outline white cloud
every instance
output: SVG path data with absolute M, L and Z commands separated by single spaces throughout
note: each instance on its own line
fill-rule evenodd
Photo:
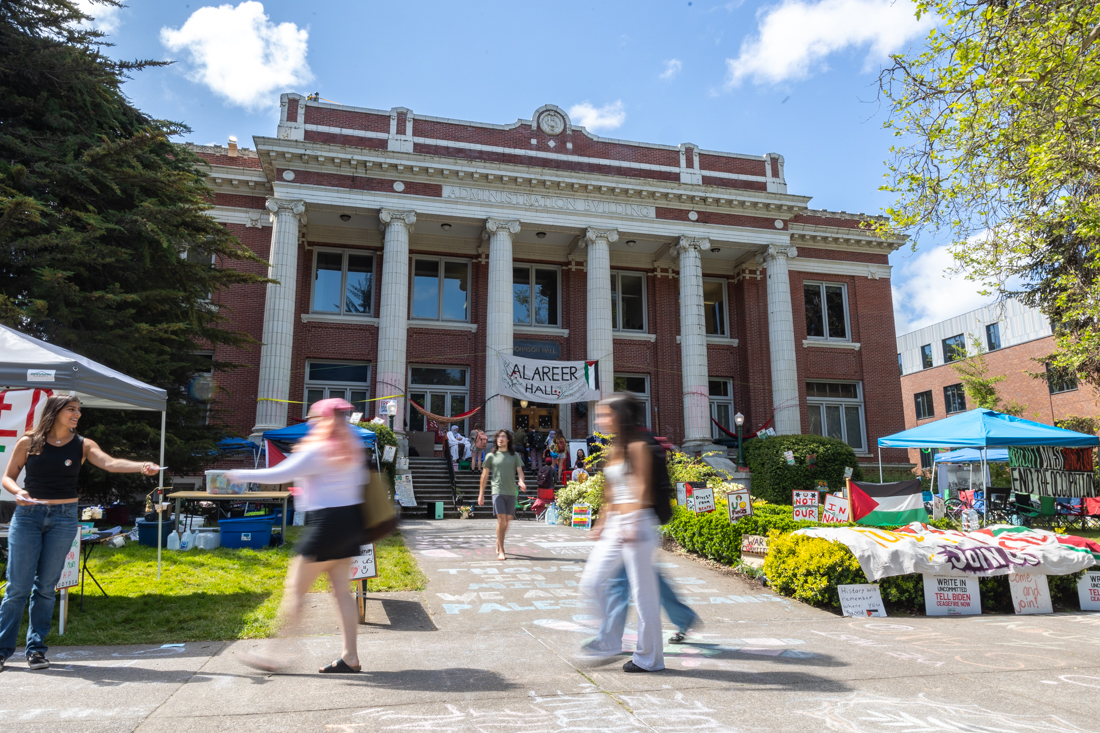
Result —
M 588 100 L 581 103 L 573 105 L 568 112 L 573 121 L 591 131 L 612 130 L 621 126 L 625 121 L 626 115 L 623 103 L 619 100 L 599 108 L 594 107 Z
M 210 88 L 214 93 L 239 106 L 252 110 L 270 108 L 278 105 L 278 94 L 313 79 L 306 60 L 308 31 L 288 22 L 274 24 L 266 14 L 262 2 L 248 1 L 235 6 L 227 5 L 203 7 L 193 13 L 179 30 L 163 27 L 159 39 L 171 51 L 184 52 L 189 56 L 192 66 L 189 78 Z
M 947 244 L 916 253 L 908 258 L 902 258 L 899 253 L 893 256 L 895 267 L 891 277 L 895 319 L 896 334 L 902 335 L 918 329 L 988 305 L 996 299 L 993 295 L 980 295 L 981 284 L 966 280 L 964 273 L 952 273 L 955 263 Z
M 934 20 L 930 15 L 919 21 L 915 17 L 913 0 L 822 0 L 816 3 L 799 0 L 784 0 L 778 5 L 762 9 L 757 13 L 758 35 L 744 40 L 737 59 L 727 59 L 727 89 L 737 86 L 747 78 L 756 83 L 776 83 L 807 78 L 818 68 L 828 68 L 824 60 L 831 54 L 851 48 L 869 47 L 868 62 L 885 58 L 888 54 L 901 50 L 907 42 L 931 28 Z
M 106 34 L 115 33 L 121 24 L 120 14 L 121 8 L 116 6 L 104 5 L 88 0 L 73 0 L 77 9 L 86 15 L 91 16 L 92 20 L 83 22 L 81 26 L 87 28 L 94 28 Z
M 670 59 L 665 62 L 665 71 L 659 75 L 659 79 L 664 80 L 672 80 L 682 70 L 682 62 L 677 59 Z

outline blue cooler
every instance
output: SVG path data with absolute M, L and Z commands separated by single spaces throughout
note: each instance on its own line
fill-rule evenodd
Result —
M 154 521 L 148 522 L 141 518 L 136 519 L 139 536 L 139 544 L 144 546 L 157 547 L 158 522 Z M 174 519 L 166 519 L 163 523 L 163 532 L 161 546 L 167 548 L 167 540 L 168 536 L 176 527 Z
M 221 533 L 221 547 L 228 548 L 247 548 L 260 549 L 266 547 L 270 544 L 273 523 L 275 515 L 260 516 L 218 520 Z

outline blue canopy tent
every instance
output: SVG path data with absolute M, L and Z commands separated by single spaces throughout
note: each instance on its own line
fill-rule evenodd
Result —
M 265 440 L 272 440 L 292 444 L 301 440 L 308 432 L 311 426 L 307 423 L 301 423 L 285 427 L 266 431 L 262 434 Z M 351 426 L 354 431 L 358 433 L 366 446 L 373 448 L 375 444 L 375 433 L 359 426 Z
M 882 479 L 881 448 L 934 448 L 949 447 L 977 449 L 980 454 L 982 476 L 986 474 L 990 448 L 1047 446 L 1054 447 L 1100 447 L 1100 437 L 1067 430 L 982 408 L 975 409 L 878 439 L 880 472 L 880 483 Z
M 982 452 L 976 449 L 965 448 L 948 452 L 934 454 L 934 464 L 945 463 L 957 464 L 980 463 L 982 459 Z M 987 462 L 1005 463 L 1009 461 L 1007 448 L 988 449 Z

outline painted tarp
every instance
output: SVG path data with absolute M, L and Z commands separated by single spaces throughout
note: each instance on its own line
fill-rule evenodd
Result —
M 916 573 L 961 577 L 987 577 L 1017 573 L 1064 575 L 1086 569 L 1100 562 L 1100 544 L 1083 538 L 1056 534 L 1047 531 L 1006 525 L 999 525 L 968 533 L 951 530 L 940 530 L 919 522 L 892 531 L 868 527 L 820 527 L 797 530 L 794 534 L 821 538 L 842 543 L 852 551 L 868 579 L 874 582 L 886 577 Z

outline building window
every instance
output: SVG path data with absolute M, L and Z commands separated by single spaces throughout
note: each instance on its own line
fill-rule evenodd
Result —
M 465 260 L 429 259 L 417 257 L 413 262 L 413 284 L 412 317 L 417 319 L 463 321 L 468 320 L 469 262 Z
M 513 322 L 517 324 L 536 326 L 558 326 L 560 305 L 559 270 L 555 268 L 550 268 L 521 265 L 513 267 Z
M 1077 390 L 1077 382 L 1076 375 L 1069 371 L 1056 368 L 1052 369 L 1048 363 L 1046 366 L 1046 373 L 1050 395 Z
M 642 412 L 645 417 L 645 426 L 650 427 L 650 408 L 649 375 L 615 374 L 614 379 L 614 392 L 629 392 L 642 403 Z
M 943 355 L 945 364 L 960 360 L 966 357 L 966 347 L 963 333 L 942 340 Z
M 840 340 L 849 340 L 846 291 L 846 286 L 842 284 L 818 283 L 804 283 L 804 289 L 807 332 L 807 337 Z
M 920 457 L 920 465 L 921 469 L 926 470 L 932 469 L 934 458 L 933 452 L 929 450 L 918 449 Z
M 467 411 L 469 391 L 468 372 L 467 367 L 411 366 L 410 371 L 408 397 L 433 414 L 448 417 L 459 415 Z M 411 406 L 407 412 L 409 429 L 415 431 L 422 431 L 436 428 L 430 428 L 424 415 Z M 467 434 L 468 419 L 456 423 L 463 434 Z M 447 429 L 450 425 L 439 425 L 439 429 Z
M 962 384 L 957 384 L 944 386 L 945 414 L 951 414 L 966 411 L 965 391 Z
M 724 337 L 728 336 L 727 323 L 727 315 L 728 311 L 726 303 L 727 280 L 704 279 L 703 287 L 704 312 L 706 332 L 707 336 L 719 336 Z
M 312 302 L 312 312 L 352 315 L 370 315 L 372 311 L 373 291 L 374 255 L 349 251 L 315 250 Z
M 999 323 L 993 323 L 986 326 L 986 330 L 987 350 L 992 351 L 997 350 L 1001 348 L 1001 343 L 999 331 Z
M 842 440 L 847 443 L 857 452 L 865 452 L 866 448 L 861 382 L 806 382 L 810 433 Z
M 927 344 L 922 346 L 920 350 L 921 354 L 922 369 L 927 369 L 933 367 L 932 352 L 931 344 Z
M 367 414 L 370 395 L 370 364 L 361 362 L 306 361 L 305 398 L 303 408 L 303 417 L 307 416 L 310 407 L 319 400 L 330 398 L 343 398 L 352 404 L 355 412 Z
M 611 291 L 612 325 L 614 331 L 646 331 L 645 274 L 626 272 L 612 272 L 611 277 Z
M 934 417 L 933 395 L 931 391 L 925 391 L 914 395 L 916 418 L 918 420 L 926 419 Z
M 899 352 L 897 356 L 898 357 L 899 373 L 899 374 L 903 375 L 904 374 L 904 370 L 902 362 L 902 356 Z
M 710 379 L 709 386 L 710 415 L 713 421 L 711 425 L 712 431 L 712 438 L 718 440 L 729 440 L 729 435 L 720 430 L 714 421 L 732 433 L 736 432 L 733 416 L 735 415 L 731 381 L 726 379 Z

